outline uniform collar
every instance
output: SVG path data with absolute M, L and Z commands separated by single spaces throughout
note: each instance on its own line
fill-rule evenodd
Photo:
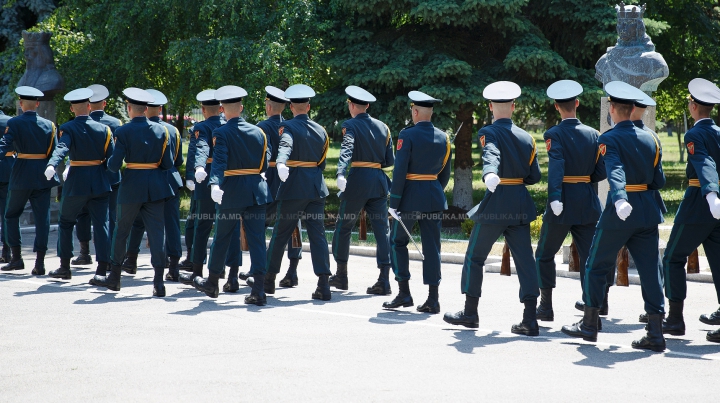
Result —
M 714 124 L 714 123 L 713 119 L 708 117 L 709 118 L 705 118 L 697 120 L 694 124 L 694 126 L 699 124 L 699 123 L 703 122 L 703 124 L 710 124 L 710 125 Z
M 228 120 L 227 123 L 228 124 L 232 122 L 234 123 L 239 122 L 244 122 L 244 119 L 241 117 L 235 117 Z
M 296 116 L 295 115 L 294 119 L 305 120 L 309 120 L 309 116 L 306 114 L 301 114 Z
M 211 121 L 218 121 L 220 120 L 220 116 L 218 115 L 214 115 L 216 116 L 212 116 L 206 119 L 206 120 Z
M 566 124 L 575 124 L 580 123 L 579 119 L 577 118 L 564 118 L 566 119 L 562 119 L 561 124 L 565 123 Z
M 430 121 L 420 121 L 416 123 L 415 122 L 415 126 L 432 126 L 432 122 Z
M 147 119 L 151 120 L 150 121 L 158 123 L 160 122 L 160 117 L 158 116 L 154 116 Z
M 370 115 L 366 112 L 362 113 L 360 113 L 355 116 L 355 118 L 364 119 L 366 119 L 370 117 Z
M 77 116 L 72 120 L 87 121 L 85 120 L 89 119 L 89 115 L 79 115 L 81 116 Z
M 143 116 L 139 116 L 132 119 L 131 122 L 146 122 L 148 120 L 147 117 Z
M 27 111 L 23 113 L 23 115 L 36 116 L 37 114 L 37 112 L 35 111 Z
M 504 125 L 512 125 L 513 123 L 512 119 L 508 118 L 502 118 L 494 121 L 493 124 Z
M 90 112 L 90 116 L 97 115 L 99 115 L 101 117 L 105 115 L 105 112 L 102 110 L 95 110 Z
M 277 122 L 283 121 L 282 117 L 279 113 L 278 115 L 269 116 L 267 119 L 267 120 L 272 121 L 279 121 Z
M 637 127 L 641 128 L 645 127 L 645 125 L 643 121 L 641 120 L 636 120 L 631 122 Z
M 621 128 L 626 127 L 624 128 L 631 127 L 635 127 L 634 121 L 629 120 L 629 119 L 624 121 L 616 123 L 615 127 L 617 128 Z

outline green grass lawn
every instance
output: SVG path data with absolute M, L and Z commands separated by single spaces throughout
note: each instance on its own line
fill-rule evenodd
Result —
M 663 148 L 663 167 L 667 180 L 666 187 L 660 191 L 669 212 L 665 215 L 666 223 L 671 223 L 683 196 L 687 182 L 685 175 L 685 163 L 679 163 L 680 155 L 676 137 L 669 137 L 663 132 L 660 136 Z M 547 175 L 548 157 L 544 145 L 542 132 L 532 132 L 538 144 L 537 155 L 542 174 L 542 180 L 537 184 L 528 187 L 537 209 L 539 215 L 544 212 L 547 200 Z M 335 177 L 340 149 L 340 143 L 331 143 L 326 160 L 325 178 L 330 194 L 326 201 L 326 212 L 335 214 L 339 209 L 340 200 L 337 196 L 338 191 Z M 476 164 L 473 176 L 473 198 L 475 203 L 479 203 L 484 196 L 486 188 L 481 179 L 482 170 L 479 165 L 481 161 L 477 143 L 473 144 L 473 158 Z M 184 187 L 181 202 L 181 216 L 186 216 L 190 206 L 189 193 Z M 452 196 L 454 181 L 452 177 L 445 191 L 449 206 L 452 204 Z M 447 230 L 443 235 L 444 238 L 456 239 L 465 237 L 458 231 Z M 186 141 L 183 146 L 183 152 L 186 156 L 188 143 Z M 334 226 L 334 222 L 326 222 L 327 226 L 330 230 Z M 185 166 L 180 169 L 184 178 Z M 390 169 L 386 171 L 392 177 Z

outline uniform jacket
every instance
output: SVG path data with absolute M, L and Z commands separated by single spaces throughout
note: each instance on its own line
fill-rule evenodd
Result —
M 18 158 L 15 163 L 9 180 L 9 190 L 22 189 L 45 189 L 60 185 L 57 176 L 48 181 L 44 174 L 49 159 L 57 142 L 57 130 L 55 124 L 48 120 L 38 116 L 35 111 L 29 111 L 8 120 L 4 135 L 0 142 L 0 159 L 13 157 L 6 156 L 8 152 L 14 150 L 18 153 Z M 20 159 L 21 154 L 27 154 L 46 155 L 40 159 Z
M 615 127 L 604 133 L 599 138 L 599 145 L 601 152 L 604 156 L 608 176 L 609 190 L 605 208 L 598 223 L 597 229 L 622 229 L 652 227 L 664 221 L 661 207 L 652 192 L 647 191 L 633 192 L 626 192 L 626 185 L 648 185 L 648 190 L 659 190 L 665 185 L 665 178 L 662 168 L 662 151 L 656 138 L 650 133 L 635 126 L 630 120 L 617 123 Z M 629 217 L 624 221 L 620 220 L 617 214 L 614 203 L 622 199 L 627 200 L 633 208 Z
M 570 118 L 551 128 L 544 135 L 545 142 L 549 157 L 548 176 L 548 202 L 543 221 L 567 225 L 578 225 L 598 222 L 602 210 L 600 203 L 592 184 L 607 178 L 604 161 L 598 149 L 598 131 L 582 124 L 578 119 Z M 563 203 L 563 210 L 559 217 L 555 215 L 550 207 L 551 201 L 559 201 Z M 568 184 L 563 181 L 564 177 L 581 177 L 589 177 L 591 183 L 569 183 L 573 179 L 567 178 Z
M 280 185 L 276 199 L 281 200 L 306 199 L 315 199 L 327 197 L 329 193 L 323 177 L 323 171 L 326 165 L 325 158 L 329 144 L 329 138 L 323 127 L 308 118 L 307 114 L 297 115 L 292 119 L 281 122 L 279 131 L 280 135 L 280 143 L 276 161 L 287 165 L 289 161 L 313 162 L 316 166 L 310 167 L 290 167 L 289 178 Z
M 201 183 L 197 183 L 194 176 L 194 170 L 202 166 L 209 175 L 213 158 L 212 132 L 225 123 L 219 116 L 212 116 L 207 119 L 194 125 L 193 134 L 195 138 L 195 151 L 194 166 L 186 165 L 186 170 L 191 170 L 192 172 L 185 176 L 190 179 L 196 182 L 196 186 L 193 195 L 193 200 L 211 199 L 209 184 L 207 180 Z
M 15 162 L 14 151 L 11 146 L 6 153 L 7 155 L 5 159 L 0 160 L 0 183 L 8 183 L 10 180 L 11 173 Z M 0 135 L 4 133 L 7 126 L 7 122 L 11 117 L 6 115 L 0 110 Z
M 162 125 L 152 122 L 143 116 L 134 118 L 128 123 L 117 129 L 115 149 L 108 161 L 108 169 L 113 172 L 117 172 L 121 167 L 124 161 L 128 163 L 152 163 L 157 164 L 158 168 L 152 169 L 130 169 L 126 168 L 119 189 L 118 204 L 142 203 L 161 200 L 174 195 L 173 190 L 168 181 L 166 170 L 173 168 L 173 153 L 168 147 L 170 134 L 168 130 Z
M 170 136 L 167 148 L 172 151 L 174 164 L 172 168 L 167 171 L 168 180 L 174 191 L 182 187 L 183 186 L 183 182 L 177 168 L 181 166 L 184 162 L 182 154 L 182 139 L 179 132 L 175 126 L 163 121 L 157 116 L 149 118 L 150 121 L 161 124 L 168 129 Z
M 268 141 L 268 148 L 272 150 L 272 155 L 269 161 L 275 162 L 279 146 L 280 139 L 279 130 L 280 124 L 283 120 L 281 115 L 269 116 L 266 120 L 258 122 L 257 126 L 262 129 L 266 136 Z M 267 182 L 270 194 L 274 199 L 277 195 L 281 182 L 277 174 L 277 168 L 268 166 L 266 173 Z
M 390 194 L 390 207 L 402 212 L 435 212 L 447 210 L 447 203 L 444 192 L 450 177 L 451 166 L 450 159 L 450 151 L 451 147 L 449 135 L 434 127 L 430 121 L 422 121 L 401 131 L 398 138 L 396 158 L 393 173 L 393 179 Z M 406 176 L 415 174 L 428 175 L 437 175 L 437 179 L 431 180 L 408 180 Z
M 675 218 L 675 223 L 686 224 L 698 224 L 717 223 L 710 211 L 709 206 L 705 198 L 709 192 L 719 192 L 718 180 L 720 169 L 720 128 L 710 119 L 698 121 L 684 136 L 685 145 L 688 151 L 688 163 L 686 167 L 686 174 L 689 179 L 698 179 L 701 187 L 689 186 Z
M 392 140 L 388 126 L 384 123 L 371 117 L 368 113 L 361 113 L 343 123 L 342 128 L 344 134 L 340 154 L 337 171 L 337 175 L 346 176 L 348 183 L 345 191 L 339 194 L 340 199 L 367 199 L 383 197 L 387 197 L 390 185 L 390 180 L 385 172 L 380 169 L 374 168 L 351 166 L 357 162 L 367 162 L 378 163 L 383 168 L 394 166 L 395 159 Z
M 536 155 L 537 151 L 534 138 L 527 132 L 513 124 L 512 119 L 497 119 L 493 124 L 483 127 L 478 134 L 480 143 L 482 147 L 483 169 L 483 177 L 490 173 L 495 173 L 501 178 L 520 180 L 523 185 L 498 185 L 494 192 L 487 191 L 482 202 L 468 213 L 469 217 L 478 223 L 510 225 L 528 224 L 536 219 L 536 208 L 528 190 L 525 185 L 531 185 L 540 181 L 541 175 Z
M 94 120 L 103 124 L 109 127 L 114 136 L 115 130 L 122 125 L 122 122 L 118 119 L 105 113 L 106 112 L 100 110 L 90 112 L 90 117 Z M 121 179 L 121 172 L 112 172 L 106 169 L 106 174 L 111 185 L 114 185 L 119 183 Z
M 260 174 L 267 171 L 268 162 L 272 154 L 267 136 L 260 128 L 247 122 L 241 118 L 232 118 L 224 125 L 213 131 L 214 155 L 209 180 L 210 185 L 219 185 L 224 192 L 222 204 L 216 206 L 219 210 L 269 204 L 272 200 L 267 183 Z M 253 170 L 251 175 L 229 175 L 235 170 Z
M 642 120 L 633 121 L 634 125 L 648 132 L 653 135 L 658 142 L 661 151 L 662 151 L 662 147 L 660 139 L 656 132 L 647 127 Z M 664 214 L 668 211 L 665 205 L 659 190 L 649 190 L 649 192 L 652 192 L 653 196 L 658 204 L 661 208 L 661 212 Z
M 106 174 L 107 168 L 107 160 L 112 154 L 114 150 L 113 135 L 109 127 L 94 120 L 87 116 L 79 116 L 61 126 L 57 145 L 48 164 L 57 167 L 67 155 L 75 165 L 84 161 L 102 161 L 100 165 L 82 166 L 72 166 L 63 187 L 63 196 L 75 196 L 98 195 L 111 191 L 110 182 Z

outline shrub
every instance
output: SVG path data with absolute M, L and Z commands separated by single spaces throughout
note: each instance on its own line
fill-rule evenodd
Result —
M 543 222 L 542 217 L 542 215 L 538 215 L 536 219 L 530 224 L 531 238 L 534 239 L 539 239 L 542 226 Z
M 474 222 L 474 221 L 470 219 L 465 219 L 461 224 L 461 228 L 463 233 L 469 238 L 470 236 L 475 223 Z

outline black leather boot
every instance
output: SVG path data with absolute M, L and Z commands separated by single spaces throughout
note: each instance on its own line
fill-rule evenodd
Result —
M 436 314 L 440 312 L 440 308 L 438 290 L 438 286 L 429 286 L 429 293 L 428 298 L 424 304 L 417 306 L 417 311 L 427 313 Z
M 178 282 L 180 274 L 179 271 L 179 257 L 170 256 L 169 261 L 168 272 L 165 277 L 165 280 L 173 282 Z
M 708 315 L 704 314 L 701 315 L 699 320 L 703 323 L 710 325 L 720 325 L 720 307 L 718 310 Z
M 70 262 L 74 265 L 88 265 L 93 263 L 92 258 L 90 254 L 89 242 L 80 242 L 80 250 L 77 258 Z
M 220 276 L 217 274 L 209 273 L 209 277 L 206 279 L 200 276 L 196 276 L 193 280 L 192 284 L 194 288 L 205 293 L 208 296 L 212 298 L 218 298 L 219 294 L 219 287 L 218 283 Z
M 610 286 L 606 286 L 606 288 L 604 296 L 603 304 L 599 311 L 599 315 L 603 316 L 607 316 L 609 308 L 608 303 L 608 298 Z
M 536 312 L 536 316 L 537 320 L 546 321 L 554 321 L 554 312 L 552 306 L 552 288 L 540 288 L 540 303 L 538 307 Z
M 95 275 L 102 276 L 106 276 L 108 268 L 109 268 L 109 263 L 107 262 L 99 262 L 98 261 Z
M 44 260 L 46 252 L 42 250 L 42 252 L 38 251 L 37 253 L 36 251 L 36 259 L 33 270 L 32 270 L 31 274 L 36 275 L 45 275 L 46 271 L 45 270 Z
M 584 301 L 580 300 L 577 300 L 575 304 L 575 309 L 585 312 L 584 311 L 585 304 Z
M 178 268 L 183 271 L 192 271 L 193 265 L 192 267 L 191 253 L 192 252 L 188 251 L 187 256 L 184 260 L 179 263 Z
M 246 304 L 253 304 L 259 306 L 263 306 L 267 304 L 267 298 L 264 289 L 265 275 L 261 274 L 254 275 L 254 280 L 251 292 L 244 300 Z
M 515 324 L 511 327 L 511 333 L 520 334 L 528 336 L 539 336 L 539 328 L 536 316 L 536 311 L 537 299 L 532 299 L 534 300 L 524 302 L 524 309 L 522 322 Z
M 107 276 L 101 276 L 95 275 L 89 282 L 90 284 L 95 286 L 102 287 L 115 291 L 120 291 L 121 287 L 121 265 L 111 265 L 110 270 L 110 274 Z
M 390 267 L 380 268 L 380 274 L 376 283 L 370 287 L 367 288 L 367 294 L 376 295 L 389 295 L 392 293 L 389 280 L 389 275 Z
M 137 260 L 138 254 L 136 253 L 128 253 L 126 256 L 125 260 L 122 265 L 122 270 L 129 274 L 133 274 L 133 275 L 137 273 Z
M 398 285 L 400 290 L 397 296 L 393 300 L 388 302 L 384 302 L 382 306 L 387 309 L 393 309 L 401 307 L 409 307 L 414 305 L 413 299 L 410 293 L 409 286 L 409 280 L 402 281 L 398 281 Z
M 479 328 L 479 318 L 477 310 L 479 299 L 478 297 L 473 297 L 466 295 L 465 309 L 454 313 L 445 313 L 443 319 L 446 322 L 450 324 L 464 326 L 470 328 Z
M 24 262 L 22 258 L 21 251 L 21 247 L 19 246 L 17 247 L 11 247 L 11 251 L 12 255 L 10 263 L 0 268 L 1 271 L 24 270 Z
M 643 313 L 639 315 L 639 319 L 638 319 L 640 323 L 648 323 L 648 317 L 647 313 Z
M 300 259 L 290 259 L 290 265 L 284 278 L 280 280 L 279 285 L 280 287 L 289 288 L 298 285 L 297 268 Z
M 685 326 L 683 314 L 684 301 L 669 301 L 669 311 L 667 317 L 662 324 L 662 333 L 677 336 L 685 335 Z
M 10 248 L 7 244 L 3 244 L 2 251 L 2 253 L 0 257 L 0 263 L 9 263 L 11 259 Z
M 566 325 L 562 327 L 561 331 L 567 335 L 574 337 L 582 338 L 587 341 L 596 342 L 597 338 L 598 329 L 597 325 L 599 320 L 599 308 L 596 308 L 585 306 L 584 311 L 584 317 L 578 322 L 570 326 Z
M 264 290 L 266 294 L 274 294 L 275 292 L 275 287 L 276 273 L 267 273 L 265 277 L 263 287 L 264 285 Z M 252 279 L 253 278 L 248 279 L 248 280 Z M 249 281 L 247 282 L 250 283 Z
M 718 330 L 711 331 L 706 334 L 706 340 L 711 342 L 720 343 L 720 329 L 716 329 Z
M 329 275 L 324 274 L 319 276 L 316 290 L 312 295 L 312 299 L 327 301 L 331 300 L 331 292 L 329 282 Z
M 633 341 L 631 346 L 636 349 L 645 349 L 657 352 L 665 351 L 666 345 L 662 329 L 663 314 L 648 314 L 647 334 L 639 340 Z
M 339 262 L 337 264 L 337 270 L 335 275 L 330 276 L 329 281 L 330 286 L 334 287 L 341 290 L 348 290 L 347 264 L 347 262 L 343 263 Z
M 246 281 L 252 278 L 250 272 L 247 272 L 241 271 L 238 273 L 238 277 L 241 281 L 242 280 Z
M 166 297 L 166 291 L 163 280 L 163 276 L 165 267 L 161 267 L 159 268 L 154 268 L 155 273 L 153 281 L 153 297 Z
M 61 258 L 60 268 L 56 270 L 50 271 L 48 274 L 49 277 L 67 280 L 71 280 L 72 276 L 70 268 L 70 258 Z
M 193 264 L 193 269 L 192 273 L 180 273 L 179 278 L 180 282 L 187 285 L 193 285 L 193 280 L 197 277 L 202 277 L 203 271 L 203 264 Z
M 231 266 L 226 282 L 223 287 L 223 292 L 233 293 L 237 292 L 240 288 L 238 278 L 238 270 L 239 270 L 238 266 Z

